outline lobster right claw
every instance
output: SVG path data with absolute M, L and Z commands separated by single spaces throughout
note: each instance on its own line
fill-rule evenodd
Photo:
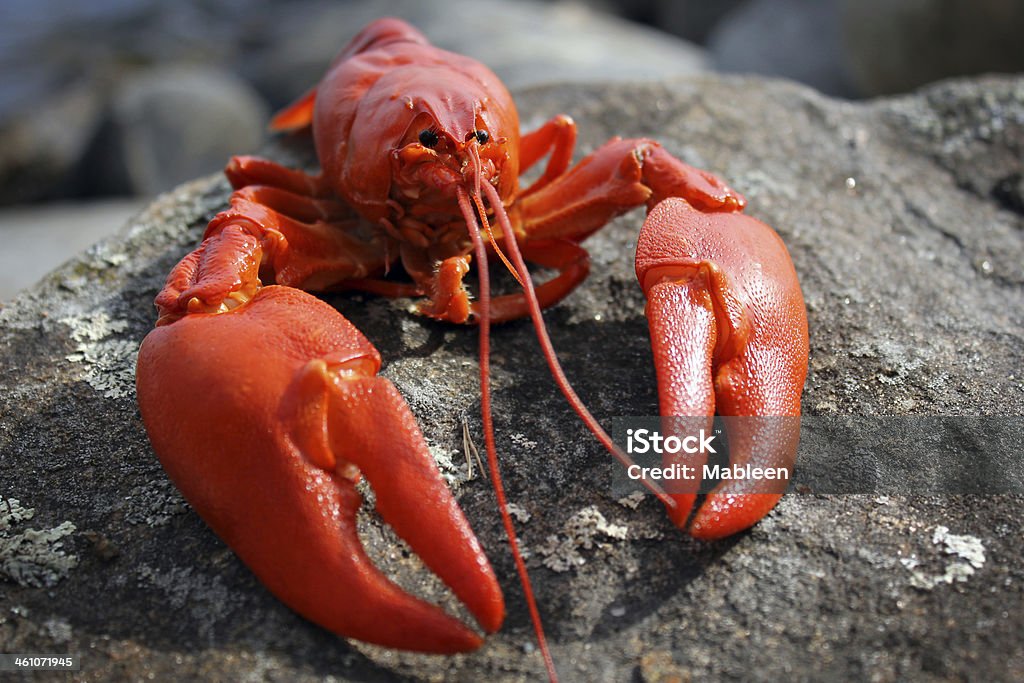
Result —
M 805 305 L 792 261 L 781 239 L 769 226 L 739 212 L 702 212 L 683 199 L 669 197 L 652 208 L 639 237 L 636 255 L 636 274 L 648 298 L 647 309 L 662 415 L 705 419 L 708 429 L 713 414 L 739 417 L 726 419 L 731 464 L 792 469 L 799 437 L 800 400 L 807 372 L 809 348 Z M 778 482 L 727 480 L 715 488 L 696 512 L 690 513 L 697 498 L 693 490 L 673 495 L 677 506 L 670 512 L 673 522 L 704 541 L 723 538 L 753 525 L 771 510 L 781 497 Z
M 305 617 L 341 635 L 394 648 L 442 653 L 472 650 L 482 644 L 482 636 L 436 606 L 405 592 L 379 571 L 368 558 L 357 534 L 356 514 L 363 500 L 355 485 L 364 474 L 374 489 L 379 513 L 470 610 L 486 633 L 498 630 L 505 614 L 502 594 L 486 556 L 442 478 L 405 401 L 390 382 L 376 375 L 381 362 L 374 347 L 334 309 L 312 296 L 293 288 L 273 286 L 259 289 L 248 302 L 222 313 L 191 313 L 153 330 L 142 345 L 137 368 L 138 402 L 154 448 L 168 474 L 192 506 L 276 596 Z

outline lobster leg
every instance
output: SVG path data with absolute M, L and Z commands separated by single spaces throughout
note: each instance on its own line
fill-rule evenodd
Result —
M 434 273 L 433 265 L 414 252 L 415 262 L 406 262 L 407 269 L 415 275 L 421 270 L 429 274 L 418 278 L 429 285 L 401 283 L 367 275 L 385 273 L 395 259 L 393 255 L 406 254 L 392 237 L 372 229 L 345 203 L 337 199 L 323 176 L 313 176 L 258 157 L 235 156 L 224 171 L 236 191 L 232 198 L 233 209 L 216 217 L 217 226 L 234 218 L 266 219 L 260 224 L 262 231 L 278 231 L 289 246 L 288 265 L 280 255 L 274 268 L 278 282 L 306 289 L 342 289 L 363 291 L 387 297 L 415 297 L 439 288 L 431 286 Z M 315 279 L 306 279 L 312 271 L 320 274 Z
M 741 417 L 726 420 L 732 464 L 791 469 L 799 437 L 800 398 L 807 370 L 808 346 L 806 314 L 795 272 L 783 242 L 769 226 L 740 213 L 702 213 L 682 199 L 672 198 L 657 204 L 648 216 L 637 245 L 636 273 L 648 298 L 648 313 L 662 415 L 711 416 L 716 409 L 720 415 Z M 688 529 L 692 535 L 705 540 L 720 539 L 753 525 L 777 503 L 787 481 L 745 481 L 735 478 L 717 486 L 694 516 Z M 693 505 L 678 497 L 672 521 L 683 527 Z
M 792 465 L 798 439 L 797 423 L 765 416 L 798 416 L 808 357 L 806 314 L 796 275 L 785 247 L 771 228 L 741 213 L 746 200 L 715 176 L 679 161 L 654 141 L 613 139 L 551 183 L 521 200 L 520 237 L 525 244 L 553 238 L 580 241 L 616 215 L 644 203 L 650 212 L 638 241 L 637 273 L 648 299 L 648 310 L 662 415 L 699 418 L 686 424 L 708 428 L 713 414 L 749 417 L 727 425 L 733 463 L 785 467 Z M 752 525 L 777 503 L 780 492 L 761 493 L 733 479 L 719 486 L 689 520 L 697 497 L 694 491 L 671 492 L 670 518 L 702 539 L 721 538 Z M 759 445 L 769 441 L 775 445 L 766 450 Z
M 140 349 L 137 373 L 139 402 L 150 439 L 168 474 L 196 510 L 277 596 L 306 617 L 342 635 L 392 647 L 433 652 L 457 652 L 479 647 L 482 637 L 440 609 L 402 591 L 378 571 L 367 558 L 355 530 L 355 516 L 362 500 L 354 485 L 364 473 L 374 489 L 380 514 L 467 606 L 487 633 L 498 629 L 505 613 L 501 592 L 485 555 L 447 488 L 404 400 L 387 380 L 375 376 L 381 362 L 375 348 L 333 308 L 292 287 L 261 287 L 259 272 L 284 281 L 309 284 L 320 273 L 354 272 L 342 249 L 359 238 L 342 230 L 321 234 L 323 223 L 305 223 L 284 215 L 268 204 L 304 217 L 316 211 L 333 217 L 331 205 L 276 188 L 251 186 L 234 194 L 231 208 L 214 218 L 202 245 L 174 268 L 157 300 L 161 318 Z
M 212 313 L 230 310 L 250 299 L 261 284 L 260 276 L 272 278 L 279 284 L 317 289 L 349 277 L 361 277 L 386 263 L 377 251 L 382 237 L 364 239 L 341 222 L 306 224 L 288 217 L 262 203 L 252 200 L 254 196 L 270 194 L 271 188 L 246 188 L 232 194 L 231 208 L 217 215 L 208 227 L 202 244 L 175 266 L 155 302 L 160 314 L 158 325 L 172 323 L 186 313 Z M 358 227 L 358 223 L 353 221 L 351 227 Z
M 463 279 L 470 269 L 471 258 L 469 255 L 457 254 L 442 259 L 434 265 L 421 251 L 410 249 L 402 249 L 403 263 L 406 269 L 420 285 L 420 293 L 428 293 L 428 297 L 417 304 L 416 312 L 425 316 L 460 324 L 465 322 L 470 318 L 471 305 L 469 293 L 463 283 Z
M 252 185 L 265 185 L 279 188 L 297 195 L 321 198 L 328 198 L 333 196 L 332 188 L 323 176 L 311 176 L 299 170 L 289 168 L 272 161 L 255 156 L 239 155 L 231 158 L 224 171 L 225 175 L 235 190 Z
M 518 231 L 522 241 L 564 238 L 580 241 L 605 225 L 610 219 L 646 202 L 648 209 L 667 197 L 681 197 L 702 211 L 717 212 L 739 212 L 745 205 L 745 199 L 712 174 L 690 166 L 672 156 L 656 142 L 646 139 L 625 139 L 613 138 L 556 180 L 520 200 L 521 225 Z
M 523 248 L 523 255 L 528 261 L 559 271 L 556 276 L 536 286 L 536 296 L 542 308 L 555 304 L 577 287 L 588 276 L 590 263 L 587 251 L 570 240 L 549 240 L 527 244 Z M 478 320 L 483 313 L 478 301 L 471 301 L 463 281 L 470 268 L 471 259 L 468 255 L 450 257 L 439 264 L 433 274 L 433 279 L 428 289 L 433 294 L 420 305 L 416 311 L 426 316 L 457 323 L 463 323 L 470 319 Z M 522 291 L 494 297 L 490 300 L 489 317 L 492 322 L 503 322 L 517 319 L 529 315 L 528 304 Z
M 577 135 L 576 125 L 572 119 L 565 115 L 557 115 L 538 129 L 523 136 L 520 145 L 520 173 L 527 171 L 547 153 L 552 153 L 542 175 L 519 195 L 520 199 L 546 186 L 566 171 L 570 165 Z
M 389 253 L 398 252 L 390 237 L 372 229 L 361 220 L 352 216 L 348 207 L 338 200 L 316 199 L 295 194 L 275 187 L 253 185 L 237 190 L 230 199 L 231 207 L 213 218 L 204 235 L 207 239 L 232 226 L 244 226 L 245 231 L 258 239 L 265 252 L 261 273 L 273 277 L 276 283 L 308 290 L 323 290 L 343 280 L 363 277 L 383 271 L 389 263 Z

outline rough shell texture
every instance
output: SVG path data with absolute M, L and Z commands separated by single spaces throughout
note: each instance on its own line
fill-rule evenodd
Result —
M 236 680 L 442 680 L 522 680 L 540 675 L 530 629 L 487 481 L 463 477 L 462 421 L 480 435 L 474 332 L 412 318 L 402 303 L 357 296 L 330 297 L 381 348 L 388 376 L 401 387 L 457 486 L 457 493 L 503 581 L 511 611 L 504 629 L 476 654 L 451 658 L 413 656 L 346 642 L 305 622 L 275 601 L 181 501 L 150 451 L 134 402 L 131 372 L 137 345 L 153 323 L 152 300 L 170 266 L 191 246 L 229 194 L 224 180 L 208 177 L 161 197 L 113 239 L 92 248 L 0 311 L 0 493 L 21 502 L 9 509 L 0 501 L 0 540 L 39 529 L 30 550 L 44 564 L 36 582 L 0 576 L 0 652 L 82 652 L 82 680 L 213 677 Z M 1020 679 L 1024 674 L 1024 539 L 1020 497 L 789 496 L 754 531 L 715 546 L 700 545 L 679 535 L 653 500 L 617 502 L 608 494 L 609 458 L 579 427 L 550 383 L 527 324 L 510 324 L 495 331 L 496 419 L 501 460 L 556 659 L 566 680 L 774 679 Z M 751 199 L 750 212 L 778 229 L 792 252 L 809 307 L 812 361 L 804 403 L 807 414 L 1021 414 L 1024 410 L 1024 236 L 1021 160 L 1024 156 L 1024 79 L 996 79 L 940 84 L 913 96 L 858 105 L 833 101 L 787 83 L 708 77 L 641 86 L 565 86 L 519 93 L 526 126 L 569 111 L 580 124 L 582 154 L 613 134 L 655 136 L 686 160 L 720 173 Z M 555 345 L 583 397 L 600 417 L 655 412 L 656 398 L 639 290 L 632 277 L 631 246 L 643 216 L 634 212 L 591 239 L 595 273 L 579 292 L 547 314 Z M 366 537 L 380 561 L 431 598 L 441 594 L 367 514 Z M 304 159 L 309 147 L 301 141 L 265 150 L 282 161 Z M 0 541 L 0 571 L 9 564 L 26 545 Z

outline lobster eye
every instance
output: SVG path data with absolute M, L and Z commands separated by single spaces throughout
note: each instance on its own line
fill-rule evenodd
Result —
M 431 129 L 423 129 L 418 136 L 419 141 L 424 147 L 431 148 L 436 146 L 439 140 L 437 133 Z
M 480 145 L 486 144 L 489 139 L 489 135 L 486 130 L 480 129 L 475 132 L 476 139 Z

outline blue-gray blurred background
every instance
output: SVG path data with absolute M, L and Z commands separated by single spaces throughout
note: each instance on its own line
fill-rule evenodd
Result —
M 830 96 L 853 99 L 897 94 L 948 76 L 1024 71 L 1024 2 L 1017 0 L 525 0 L 294 0 L 1 0 L 0 5 L 0 304 L 78 251 L 116 230 L 154 195 L 187 180 L 219 170 L 231 154 L 255 151 L 263 141 L 268 115 L 314 84 L 335 52 L 371 18 L 389 14 L 407 17 L 438 45 L 476 57 L 491 66 L 512 88 L 570 80 L 652 80 L 707 71 L 749 73 L 797 80 Z

